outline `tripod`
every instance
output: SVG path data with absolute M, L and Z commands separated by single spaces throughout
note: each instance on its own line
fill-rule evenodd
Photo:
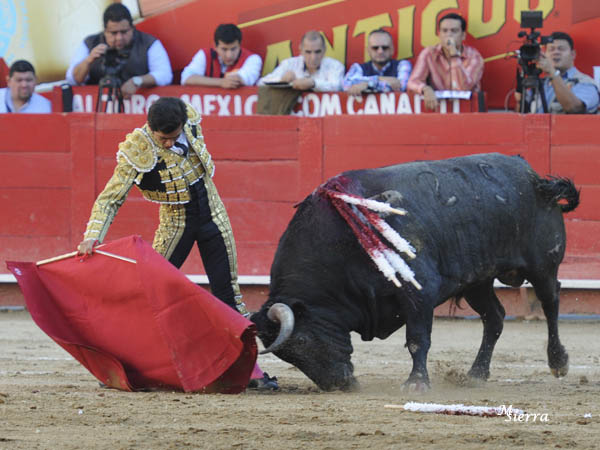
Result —
M 521 85 L 522 94 L 521 95 L 521 107 L 520 109 L 521 113 L 537 113 L 537 99 L 540 98 L 542 104 L 543 112 L 547 114 L 548 110 L 547 102 L 543 86 L 543 81 L 539 76 L 542 71 L 536 68 L 532 71 L 523 72 L 518 76 L 521 78 L 517 81 L 517 85 Z M 531 111 L 531 106 L 534 101 L 536 107 L 534 111 Z
M 121 90 L 121 80 L 116 76 L 110 75 L 106 75 L 99 81 L 98 94 L 96 106 L 96 112 L 107 112 L 109 102 L 113 102 L 116 100 L 118 104 L 118 113 L 124 113 L 124 107 L 123 96 Z M 106 100 L 102 108 L 102 99 L 105 94 L 106 96 Z M 113 113 L 114 111 L 114 105 L 113 107 Z

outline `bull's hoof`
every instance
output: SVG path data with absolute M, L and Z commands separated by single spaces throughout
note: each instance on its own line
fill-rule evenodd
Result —
M 359 391 L 361 387 L 359 382 L 353 377 L 351 381 L 345 386 L 341 387 L 341 390 L 345 392 L 355 392 Z
M 468 371 L 467 376 L 469 379 L 471 381 L 478 384 L 481 383 L 481 384 L 485 383 L 488 379 L 490 374 L 489 375 L 489 370 L 480 368 L 473 368 L 473 367 Z
M 548 364 L 553 375 L 558 378 L 566 376 L 568 372 L 569 366 L 569 358 L 567 353 L 561 344 L 556 350 L 552 351 L 548 350 Z
M 566 376 L 568 372 L 569 368 L 568 362 L 567 364 L 559 368 L 551 368 L 551 372 L 556 378 L 560 378 Z
M 485 386 L 487 382 L 487 378 L 472 377 L 468 375 L 467 376 L 467 380 L 464 385 L 465 386 L 471 388 L 476 388 Z
M 422 381 L 408 381 L 403 384 L 401 388 L 403 392 L 412 393 L 423 393 L 427 392 L 431 389 L 430 384 Z

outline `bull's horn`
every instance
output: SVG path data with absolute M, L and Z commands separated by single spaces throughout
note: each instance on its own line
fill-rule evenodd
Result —
M 280 323 L 280 329 L 279 334 L 273 343 L 267 348 L 259 353 L 262 354 L 273 352 L 280 348 L 283 343 L 289 338 L 293 331 L 295 320 L 292 309 L 288 305 L 281 303 L 275 303 L 268 310 L 267 316 L 271 321 Z

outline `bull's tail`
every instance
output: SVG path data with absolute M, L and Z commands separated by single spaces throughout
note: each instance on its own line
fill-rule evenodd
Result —
M 545 179 L 539 177 L 537 184 L 536 189 L 548 203 L 558 204 L 562 212 L 566 213 L 574 210 L 579 204 L 580 191 L 575 186 L 571 179 L 559 177 L 549 176 Z

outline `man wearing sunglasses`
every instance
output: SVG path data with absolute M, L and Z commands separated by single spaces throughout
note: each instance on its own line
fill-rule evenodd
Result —
M 450 13 L 443 16 L 438 23 L 438 35 L 441 42 L 437 45 L 424 48 L 419 55 L 413 71 L 408 82 L 408 89 L 424 96 L 425 107 L 434 111 L 438 105 L 435 90 L 449 90 L 478 91 L 480 87 L 480 82 L 483 72 L 483 59 L 480 54 L 475 48 L 468 46 L 463 43 L 466 37 L 466 22 L 463 17 L 455 13 Z
M 377 29 L 370 33 L 368 39 L 368 53 L 371 60 L 362 64 L 354 63 L 345 76 L 343 82 L 344 91 L 352 95 L 358 96 L 365 92 L 378 92 L 405 91 L 412 67 L 409 61 L 392 59 L 394 49 L 390 33 L 382 29 Z
M 166 50 L 160 41 L 153 36 L 135 29 L 131 15 L 128 9 L 120 3 L 114 3 L 107 7 L 103 15 L 104 31 L 90 36 L 86 37 L 77 50 L 66 73 L 66 79 L 69 84 L 76 85 L 84 84 L 97 85 L 104 76 L 113 70 L 121 81 L 121 90 L 126 99 L 134 94 L 138 88 L 168 85 L 172 80 L 172 72 L 170 62 Z

